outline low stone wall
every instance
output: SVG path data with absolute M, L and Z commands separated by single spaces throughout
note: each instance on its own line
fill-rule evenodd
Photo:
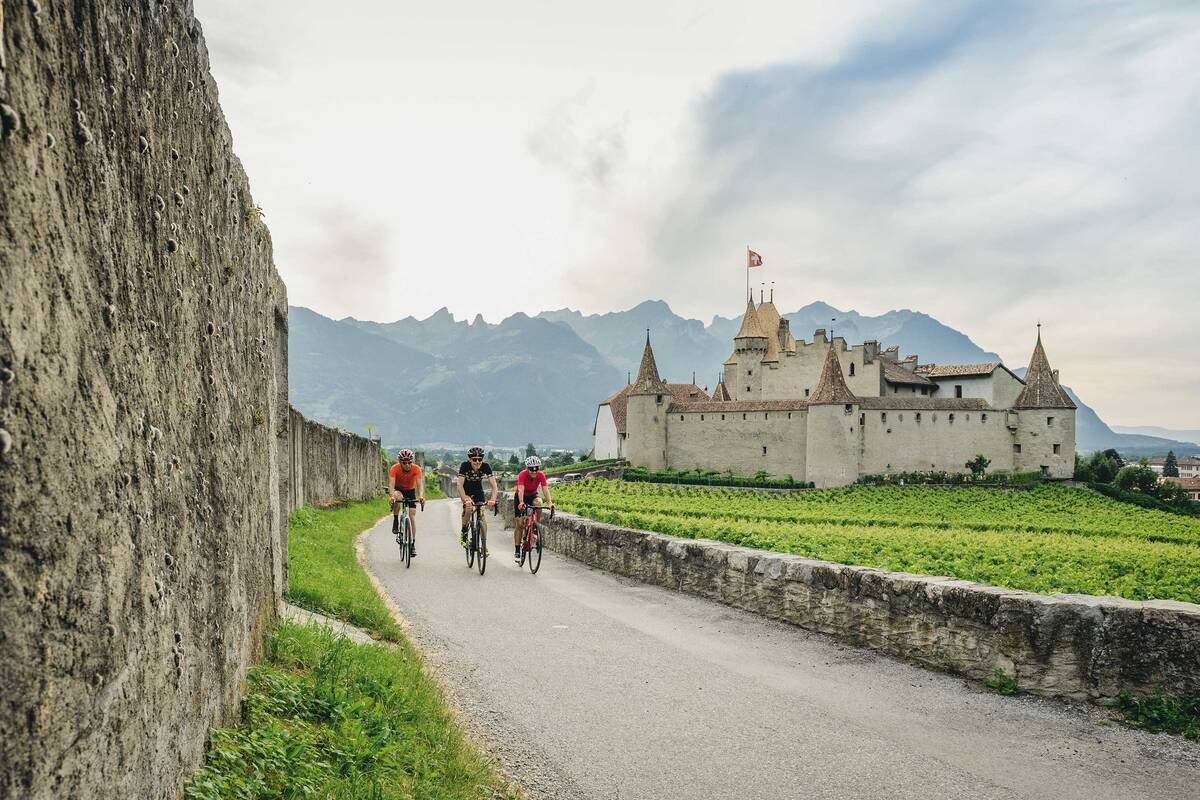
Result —
M 580 562 L 649 583 L 711 599 L 941 670 L 984 681 L 999 670 L 1014 678 L 1021 690 L 1044 696 L 1097 700 L 1114 697 L 1123 688 L 1137 694 L 1200 694 L 1200 605 L 1171 601 L 1136 602 L 1112 597 L 1034 594 L 947 578 L 894 573 L 745 548 L 707 540 L 689 540 L 612 526 L 560 512 L 547 526 L 547 546 Z M 513 512 L 507 503 L 501 508 L 510 527 Z
M 309 504 L 327 502 L 343 498 L 365 499 L 380 493 L 387 483 L 387 476 L 378 442 L 346 432 L 333 429 L 306 418 L 293 407 L 289 407 L 289 453 L 288 474 L 284 477 L 288 512 Z

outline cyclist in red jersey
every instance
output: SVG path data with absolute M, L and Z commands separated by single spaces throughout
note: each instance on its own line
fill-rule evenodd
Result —
M 518 474 L 514 499 L 515 517 L 522 517 L 534 509 L 540 509 L 542 504 L 539 494 L 539 489 L 544 494 L 546 503 L 550 509 L 554 507 L 545 474 L 541 471 L 542 461 L 536 456 L 531 456 L 525 460 L 526 468 Z M 521 560 L 521 526 L 514 524 L 514 541 L 515 549 L 514 560 L 519 564 Z

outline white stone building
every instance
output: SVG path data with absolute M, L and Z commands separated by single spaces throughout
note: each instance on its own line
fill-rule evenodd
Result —
M 1002 364 L 922 365 L 914 355 L 900 360 L 896 347 L 882 350 L 875 340 L 848 347 L 843 337 L 827 338 L 825 330 L 816 330 L 812 343 L 795 339 L 772 303 L 750 301 L 719 384 L 710 399 L 694 385 L 667 385 L 659 376 L 648 336 L 637 380 L 600 404 L 595 431 L 597 457 L 612 453 L 648 469 L 712 469 L 750 476 L 760 471 L 830 487 L 852 483 L 863 475 L 927 470 L 964 471 L 966 462 L 981 454 L 990 459 L 992 472 L 1040 472 L 1051 478 L 1071 478 L 1074 466 L 1075 408 L 1049 364 L 1039 334 L 1024 382 Z

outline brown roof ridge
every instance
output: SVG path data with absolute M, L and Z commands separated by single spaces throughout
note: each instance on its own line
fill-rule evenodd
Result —
M 646 343 L 640 365 L 637 379 L 634 383 L 631 394 L 664 394 L 669 392 L 667 385 L 661 378 L 656 363 L 650 342 L 649 329 L 647 329 Z
M 762 329 L 761 323 L 752 299 L 749 299 L 740 329 L 734 338 L 736 339 L 747 338 L 766 338 L 767 334 Z
M 853 403 L 858 400 L 848 387 L 843 376 L 840 362 L 834 349 L 831 345 L 827 351 L 826 356 L 816 388 L 808 399 L 810 405 L 825 404 L 844 404 Z

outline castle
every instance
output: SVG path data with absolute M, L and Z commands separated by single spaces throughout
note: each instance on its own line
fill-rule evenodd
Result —
M 711 396 L 693 384 L 668 384 L 661 379 L 648 336 L 636 380 L 599 404 L 595 432 L 595 458 L 623 457 L 632 465 L 652 469 L 708 469 L 750 476 L 763 470 L 775 478 L 788 476 L 824 487 L 848 485 L 864 475 L 933 470 L 964 473 L 966 462 L 981 454 L 990 460 L 989 472 L 1039 472 L 1050 479 L 1073 477 L 1076 408 L 1049 364 L 1039 333 L 1024 381 L 999 362 L 959 365 L 920 364 L 915 354 L 901 360 L 897 347 L 882 349 L 876 340 L 849 347 L 843 337 L 827 338 L 825 329 L 816 330 L 812 343 L 796 339 L 770 299 L 757 305 L 750 299 L 720 381 Z

